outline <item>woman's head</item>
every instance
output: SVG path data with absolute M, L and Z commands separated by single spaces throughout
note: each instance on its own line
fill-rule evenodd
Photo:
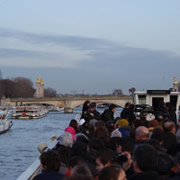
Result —
M 77 121 L 73 119 L 72 121 L 71 119 L 69 126 L 75 129 L 76 132 L 78 129 L 78 125 Z

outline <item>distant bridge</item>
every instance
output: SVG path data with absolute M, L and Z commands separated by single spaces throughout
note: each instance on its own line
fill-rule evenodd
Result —
M 64 112 L 67 113 L 71 113 L 73 112 L 73 108 L 77 107 L 81 105 L 87 100 L 98 103 L 104 103 L 115 104 L 121 107 L 124 107 L 126 102 L 132 102 L 132 97 L 128 96 L 96 96 L 98 97 L 92 96 L 82 96 L 80 97 L 64 97 L 46 98 L 11 98 L 13 99 L 7 98 L 2 100 L 3 105 L 12 106 L 22 105 L 35 104 L 39 104 L 37 105 L 44 104 L 53 105 L 57 107 L 64 108 Z

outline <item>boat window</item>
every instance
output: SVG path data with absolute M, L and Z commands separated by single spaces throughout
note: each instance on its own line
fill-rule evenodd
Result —
M 170 96 L 170 101 L 171 105 L 175 107 L 176 109 L 177 100 L 177 96 Z
M 139 98 L 139 104 L 146 104 L 146 95 L 140 95 L 138 96 Z
M 164 98 L 162 97 L 156 97 L 152 98 L 152 105 L 154 109 L 155 110 L 156 110 L 160 102 L 164 102 Z

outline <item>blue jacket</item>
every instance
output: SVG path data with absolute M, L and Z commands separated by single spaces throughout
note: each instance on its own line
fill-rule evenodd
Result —
M 128 136 L 129 138 L 130 134 L 130 130 L 128 126 L 123 126 L 125 127 L 120 127 L 119 130 L 124 138 L 124 136 Z
M 54 172 L 42 171 L 42 172 L 33 178 L 33 180 L 62 180 L 64 177 L 64 175 L 58 172 Z

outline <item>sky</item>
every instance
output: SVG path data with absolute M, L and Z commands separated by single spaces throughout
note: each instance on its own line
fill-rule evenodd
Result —
M 169 89 L 173 85 L 173 76 L 180 80 L 180 10 L 180 0 L 115 0 L 111 1 L 107 0 L 7 0 L 0 0 L 0 68 L 3 78 L 25 77 L 30 79 L 35 83 L 37 76 L 43 78 L 46 88 L 50 87 L 57 90 L 58 93 L 68 93 L 75 92 L 95 93 L 102 94 L 111 93 L 113 89 L 122 89 L 124 93 L 128 93 L 129 88 L 134 87 L 138 90 L 155 89 Z

